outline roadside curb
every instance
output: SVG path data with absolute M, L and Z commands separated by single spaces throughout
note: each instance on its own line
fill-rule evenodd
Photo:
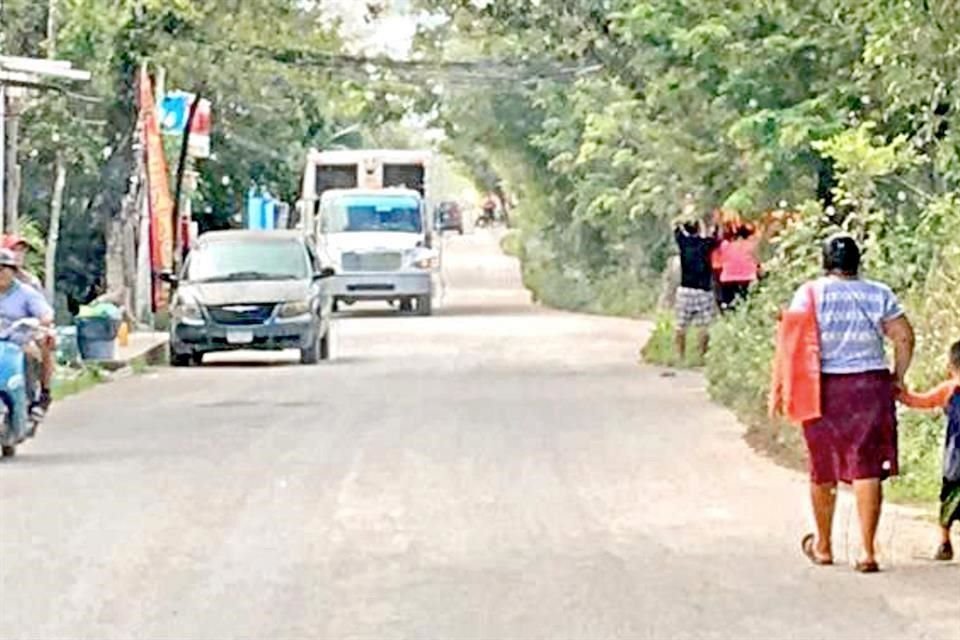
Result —
M 168 358 L 168 338 L 155 337 L 140 347 L 134 347 L 132 351 L 124 357 L 119 357 L 113 360 L 94 363 L 114 376 L 121 375 L 125 371 L 131 371 L 139 368 L 166 363 Z

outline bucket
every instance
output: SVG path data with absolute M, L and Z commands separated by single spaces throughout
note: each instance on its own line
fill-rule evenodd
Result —
M 66 366 L 75 364 L 79 362 L 79 351 L 76 327 L 71 326 L 69 327 L 57 327 L 56 332 L 57 337 L 56 344 L 56 359 L 58 364 Z
M 116 341 L 118 330 L 118 322 L 109 318 L 93 317 L 91 318 L 78 318 L 76 322 L 78 347 L 82 358 L 86 361 L 108 361 L 116 358 Z

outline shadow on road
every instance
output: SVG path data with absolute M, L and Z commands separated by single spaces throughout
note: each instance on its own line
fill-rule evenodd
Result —
M 195 369 L 246 369 L 265 368 L 296 367 L 303 366 L 293 356 L 283 359 L 259 360 L 242 360 L 238 359 L 206 361 Z
M 473 304 L 467 305 L 455 305 L 438 309 L 435 311 L 435 315 L 446 317 L 491 316 L 507 316 L 541 314 L 545 312 L 543 309 L 531 305 L 513 304 L 495 305 Z
M 18 469 L 24 470 L 34 468 L 86 466 L 95 465 L 116 465 L 117 461 L 130 460 L 142 461 L 146 458 L 152 458 L 177 455 L 176 453 L 144 448 L 140 450 L 83 450 L 56 452 L 45 452 L 33 453 L 28 449 L 18 452 L 16 458 L 0 461 L 0 473 L 14 472 Z
M 381 309 L 373 309 L 367 308 L 344 310 L 337 312 L 334 316 L 338 319 L 363 318 L 386 318 L 407 319 L 421 317 L 413 313 L 407 313 L 401 312 L 396 309 L 390 307 Z
M 502 316 L 540 314 L 544 313 L 544 309 L 530 304 L 512 303 L 493 304 L 478 302 L 477 303 L 459 304 L 434 307 L 433 316 L 444 317 L 479 316 Z M 355 319 L 385 319 L 390 318 L 398 320 L 424 318 L 413 313 L 402 313 L 394 309 L 360 309 L 338 312 L 335 318 L 344 320 Z

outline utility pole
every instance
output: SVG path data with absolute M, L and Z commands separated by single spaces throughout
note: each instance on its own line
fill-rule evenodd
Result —
M 4 229 L 6 233 L 14 234 L 18 233 L 18 210 L 21 175 L 18 160 L 19 130 L 19 88 L 15 88 L 6 90 L 5 166 L 6 168 L 5 207 Z
M 3 222 L 5 218 L 5 205 L 6 197 L 5 193 L 6 175 L 5 149 L 6 145 L 6 87 L 3 81 L 0 79 L 0 234 L 5 233 L 5 228 Z M 5 25 L 5 9 L 4 0 L 0 0 L 0 25 Z M 0 29 L 0 55 L 3 55 L 5 50 L 5 40 L 4 29 Z
M 5 227 L 4 222 L 6 215 L 6 151 L 6 86 L 0 80 L 0 234 L 5 233 Z M 0 34 L 0 39 L 2 39 L 2 34 Z

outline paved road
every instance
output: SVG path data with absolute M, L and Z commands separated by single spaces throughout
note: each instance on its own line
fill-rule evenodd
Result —
M 530 306 L 511 261 L 496 254 L 490 236 L 451 238 L 447 254 L 448 288 L 440 313 L 434 318 L 402 318 L 361 310 L 340 321 L 336 363 L 311 369 L 295 366 L 291 358 L 227 358 L 200 369 L 156 372 L 104 386 L 60 405 L 41 436 L 0 472 L 0 638 L 479 638 L 851 638 L 960 638 L 960 571 L 893 553 L 909 523 L 901 516 L 887 517 L 882 535 L 889 572 L 861 577 L 845 567 L 813 568 L 798 553 L 798 540 L 808 525 L 802 479 L 757 457 L 743 445 L 740 425 L 706 400 L 700 379 L 690 373 L 668 378 L 636 364 L 636 348 L 649 328 L 642 323 L 547 312 Z M 841 514 L 837 545 L 840 558 L 856 533 L 848 505 Z

